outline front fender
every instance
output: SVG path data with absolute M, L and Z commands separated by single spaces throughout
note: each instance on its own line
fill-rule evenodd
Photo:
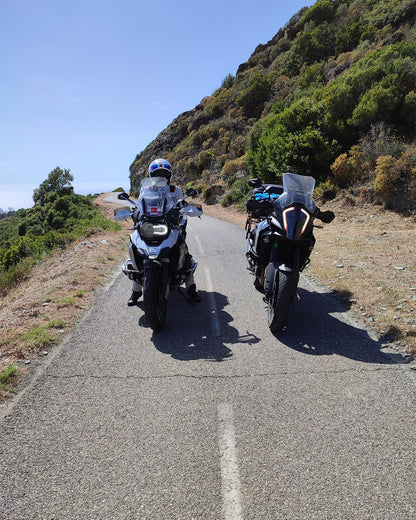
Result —
M 165 294 L 165 298 L 167 299 L 169 292 L 169 259 L 153 259 L 145 258 L 144 261 L 144 277 L 146 277 L 146 272 L 149 272 L 151 270 L 162 270 L 162 277 L 164 290 Z

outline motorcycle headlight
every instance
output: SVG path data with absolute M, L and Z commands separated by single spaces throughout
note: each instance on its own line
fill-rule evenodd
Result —
M 140 228 L 140 233 L 143 238 L 148 238 L 148 239 L 160 237 L 167 235 L 169 231 L 168 226 L 164 224 L 153 224 L 148 222 L 142 224 Z

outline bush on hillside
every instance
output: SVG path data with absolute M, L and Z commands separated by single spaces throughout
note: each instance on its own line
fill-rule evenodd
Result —
M 237 204 L 242 209 L 245 201 L 250 197 L 251 189 L 248 184 L 248 178 L 242 178 L 234 182 L 230 189 L 226 192 L 221 200 L 221 206 L 226 207 L 230 206 L 232 204 Z
M 388 195 L 397 191 L 399 187 L 398 182 L 400 179 L 400 165 L 398 160 L 388 154 L 387 156 L 381 156 L 377 159 L 375 171 L 376 175 L 374 183 L 374 187 L 377 192 L 382 195 Z
M 248 168 L 245 159 L 245 155 L 237 159 L 227 161 L 224 165 L 221 171 L 221 176 L 226 180 L 236 176 L 245 177 L 248 175 Z
M 272 92 L 272 81 L 270 77 L 262 72 L 257 72 L 251 79 L 247 88 L 243 90 L 236 100 L 237 104 L 243 108 L 243 111 L 246 117 L 251 117 L 257 114 L 262 109 L 263 105 L 269 98 Z
M 108 221 L 92 203 L 92 196 L 85 196 L 74 194 L 72 186 L 67 185 L 73 180 L 69 172 L 56 167 L 49 176 L 34 192 L 35 205 L 31 208 L 19 210 L 14 218 L 13 225 L 6 222 L 0 223 L 0 269 L 3 291 L 7 283 L 14 284 L 18 276 L 27 272 L 28 263 L 23 263 L 28 257 L 34 261 L 53 248 L 62 246 L 77 238 L 89 235 L 99 230 L 112 229 L 120 229 L 116 222 Z M 20 270 L 19 265 L 24 266 Z
M 226 89 L 230 88 L 234 85 L 235 79 L 235 78 L 232 74 L 228 74 L 224 80 L 223 81 L 221 87 Z
M 358 145 L 354 145 L 348 153 L 344 153 L 338 156 L 330 167 L 336 184 L 340 187 L 344 188 L 352 185 L 359 179 L 364 177 L 364 173 L 367 169 L 367 164 L 363 153 Z

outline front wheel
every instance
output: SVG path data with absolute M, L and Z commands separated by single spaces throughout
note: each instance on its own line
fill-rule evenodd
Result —
M 279 271 L 277 270 L 275 274 L 275 278 L 272 297 L 270 299 L 268 305 L 268 321 L 269 327 L 272 333 L 278 333 L 286 326 L 290 305 L 295 300 L 299 277 L 299 272 L 293 272 Z
M 151 268 L 153 269 L 146 269 L 144 276 L 143 294 L 144 312 L 150 327 L 155 331 L 161 330 L 165 324 L 167 313 L 167 299 L 165 293 L 165 289 L 163 281 L 163 270 L 161 269 Z

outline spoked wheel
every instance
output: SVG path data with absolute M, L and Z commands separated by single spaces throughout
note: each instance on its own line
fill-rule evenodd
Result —
M 272 333 L 277 333 L 283 330 L 287 322 L 290 305 L 295 299 L 299 278 L 299 272 L 293 272 L 279 271 L 277 270 L 275 274 L 275 279 L 272 298 L 270 298 L 268 305 L 268 321 L 269 327 Z
M 144 279 L 143 294 L 144 310 L 146 318 L 151 328 L 155 331 L 161 330 L 165 325 L 167 313 L 167 299 L 165 295 L 165 288 L 163 282 L 163 273 L 162 269 L 149 269 L 145 271 Z

